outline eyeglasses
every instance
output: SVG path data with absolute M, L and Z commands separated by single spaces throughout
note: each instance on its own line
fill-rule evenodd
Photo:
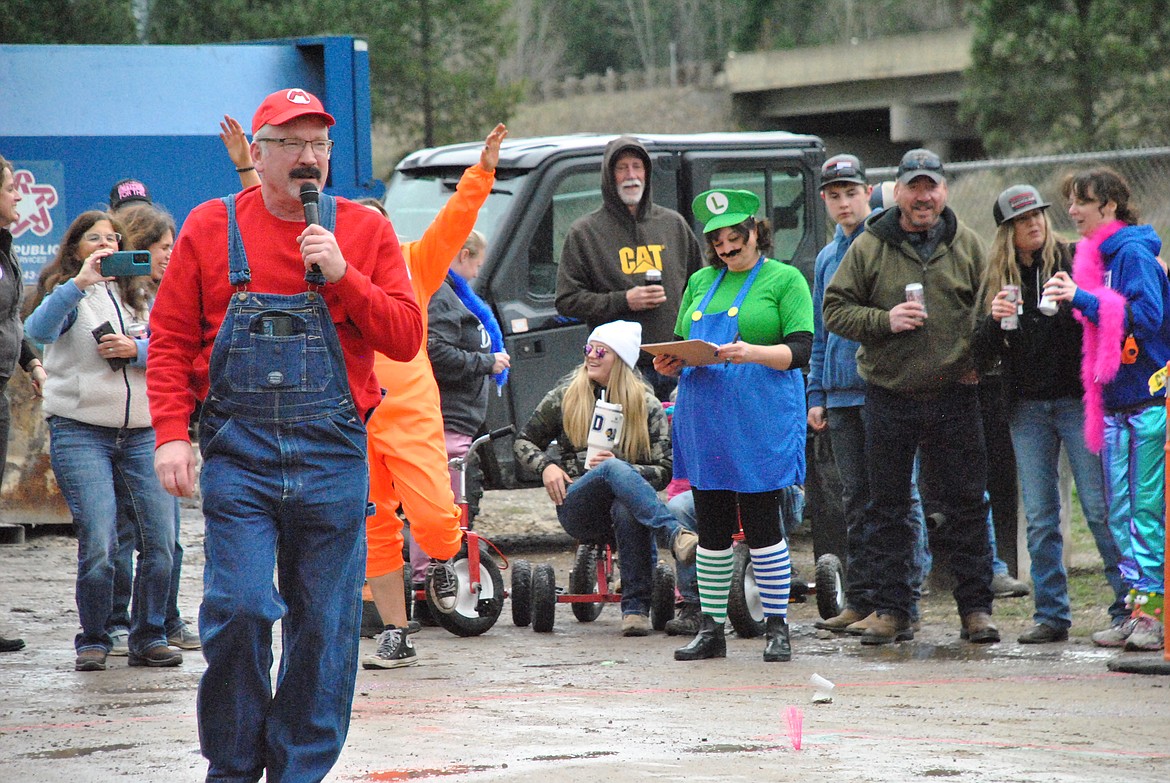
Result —
M 82 239 L 87 242 L 96 243 L 104 241 L 108 243 L 116 244 L 120 243 L 123 237 L 120 233 L 101 234 L 97 233 L 90 233 L 83 236 Z
M 288 137 L 284 138 L 259 138 L 254 140 L 258 142 L 270 142 L 278 144 L 283 151 L 291 155 L 301 155 L 307 145 L 311 145 L 314 154 L 325 157 L 329 156 L 334 145 L 333 140 L 319 140 L 309 141 L 297 138 Z
M 607 355 L 608 351 L 604 346 L 595 346 L 591 344 L 585 344 L 583 347 L 583 352 L 585 356 L 595 355 L 597 359 L 601 360 Z

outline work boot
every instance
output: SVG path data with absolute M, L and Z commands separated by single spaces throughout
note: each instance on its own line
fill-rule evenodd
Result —
M 819 620 L 814 623 L 814 627 L 818 629 L 827 630 L 837 633 L 845 632 L 847 627 L 865 619 L 864 615 L 850 608 L 846 608 L 839 614 L 826 620 Z
M 1030 588 L 1027 583 L 1012 577 L 1006 573 L 994 574 L 991 583 L 991 588 L 996 598 L 1004 598 L 1023 597 L 1030 594 Z
M 665 624 L 665 633 L 670 636 L 693 636 L 698 633 L 700 626 L 701 610 L 697 604 L 685 603 L 679 608 L 679 613 Z
M 999 631 L 994 625 L 989 614 L 985 612 L 972 612 L 962 618 L 962 629 L 959 637 L 973 644 L 983 644 L 998 643 L 1000 639 Z
M 697 534 L 685 528 L 680 528 L 674 536 L 671 546 L 672 552 L 677 561 L 683 563 L 690 563 L 694 561 L 695 555 L 699 540 Z
M 76 657 L 75 666 L 75 671 L 105 671 L 107 667 L 107 652 L 99 648 L 91 648 L 80 651 Z
M 866 616 L 862 619 L 852 623 L 845 627 L 844 632 L 849 635 L 856 636 L 862 636 L 868 628 L 878 621 L 876 611 Z
M 128 663 L 130 667 L 149 667 L 154 668 L 178 666 L 183 662 L 182 654 L 172 649 L 165 643 L 157 643 L 141 653 L 130 652 Z
M 725 623 L 716 623 L 708 614 L 702 614 L 698 633 L 689 644 L 674 651 L 674 658 L 678 661 L 687 661 L 726 657 Z
M 784 617 L 773 616 L 765 618 L 765 646 L 763 656 L 764 662 L 786 662 L 791 660 L 792 653 L 788 626 Z
M 621 633 L 623 637 L 640 637 L 649 636 L 651 629 L 651 624 L 648 615 L 643 613 L 632 612 L 623 614 L 621 625 Z
M 1056 627 L 1043 623 L 1036 623 L 1033 627 L 1019 636 L 1017 640 L 1019 644 L 1040 644 L 1068 641 L 1068 630 Z
M 914 632 L 908 618 L 898 617 L 891 614 L 878 614 L 875 619 L 861 635 L 861 644 L 869 646 L 890 644 L 894 642 L 907 641 L 914 639 Z

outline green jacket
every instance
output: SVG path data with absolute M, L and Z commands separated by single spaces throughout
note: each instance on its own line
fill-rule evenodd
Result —
M 980 283 L 986 261 L 984 246 L 975 233 L 958 221 L 949 206 L 942 212 L 943 235 L 930 259 L 924 264 L 900 227 L 900 210 L 895 207 L 873 216 L 866 224 L 866 231 L 854 241 L 825 292 L 823 314 L 826 329 L 862 344 L 857 354 L 858 370 L 867 383 L 905 394 L 930 393 L 951 385 L 974 369 L 973 338 Z M 890 329 L 889 310 L 905 300 L 905 286 L 910 283 L 922 283 L 928 316 L 923 327 L 895 334 Z
M 564 432 L 562 410 L 563 398 L 572 376 L 571 372 L 543 398 L 530 419 L 516 436 L 513 445 L 514 454 L 524 469 L 539 479 L 545 467 L 555 461 L 571 478 L 576 479 L 585 473 L 586 444 L 572 444 Z M 646 463 L 631 463 L 632 467 L 657 491 L 664 489 L 671 479 L 673 462 L 671 444 L 670 425 L 661 403 L 647 387 L 646 400 L 651 455 Z M 554 460 L 547 450 L 554 439 L 558 445 L 559 459 Z M 619 448 L 615 449 L 615 457 L 625 459 Z M 594 385 L 595 397 L 600 395 L 600 387 Z M 637 426 L 628 420 L 625 426 Z

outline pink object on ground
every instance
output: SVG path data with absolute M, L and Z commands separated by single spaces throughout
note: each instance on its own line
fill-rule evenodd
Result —
M 788 706 L 785 712 L 787 734 L 794 750 L 801 751 L 802 741 L 803 712 L 800 708 L 792 706 Z

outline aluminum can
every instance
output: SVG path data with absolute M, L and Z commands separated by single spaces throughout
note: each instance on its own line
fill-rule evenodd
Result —
M 905 291 L 906 301 L 920 303 L 925 311 L 926 307 L 923 284 L 919 283 L 906 284 Z
M 126 335 L 133 338 L 141 338 L 146 336 L 147 328 L 145 324 L 138 322 L 133 322 L 126 326 Z
M 662 274 L 661 270 L 655 269 L 651 269 L 645 272 L 645 285 L 661 285 L 662 281 Z
M 1018 316 L 1020 312 L 1022 304 L 1020 287 L 1016 285 L 1005 285 L 1003 290 L 1007 295 L 1007 301 L 1015 305 L 1016 309 L 1016 314 L 1004 318 L 1000 320 L 1001 329 L 1006 330 L 1017 330 L 1019 327 L 1019 321 Z
M 1048 296 L 1042 294 L 1037 307 L 1040 313 L 1046 316 L 1055 316 L 1059 310 L 1059 302 Z

